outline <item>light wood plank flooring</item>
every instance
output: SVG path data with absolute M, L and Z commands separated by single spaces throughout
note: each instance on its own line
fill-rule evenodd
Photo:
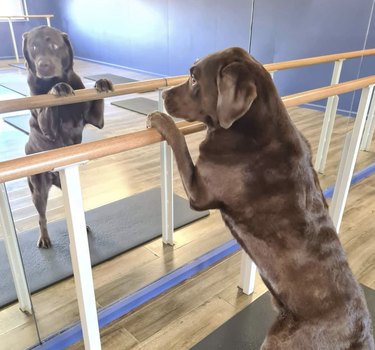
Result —
M 254 296 L 244 296 L 237 287 L 240 257 L 237 253 L 104 328 L 102 332 L 103 349 L 188 349 L 205 336 L 264 292 L 265 288 L 258 277 Z M 217 212 L 212 211 L 210 216 L 176 231 L 176 244 L 172 247 L 162 245 L 161 240 L 157 239 L 93 268 L 97 307 L 102 307 L 137 290 L 163 275 L 231 239 Z M 159 145 L 154 145 L 93 161 L 82 167 L 81 178 L 85 209 L 91 209 L 159 185 Z M 358 279 L 369 287 L 375 288 L 375 229 L 373 219 L 375 192 L 375 177 L 371 177 L 351 189 L 340 235 L 351 265 Z M 73 279 L 70 278 L 32 295 L 39 335 L 42 339 L 79 319 Z M 0 309 L 0 349 L 24 349 L 39 341 L 33 318 L 20 312 L 16 304 Z M 106 121 L 104 129 L 95 132 L 103 138 L 144 129 L 145 125 L 145 116 L 113 106 L 109 102 L 134 96 L 125 96 L 106 99 Z M 16 228 L 20 232 L 37 226 L 38 219 L 32 203 L 25 178 L 7 183 Z M 326 174 L 319 177 L 323 188 L 334 183 L 344 136 L 352 128 L 352 118 L 337 117 L 327 164 Z M 320 133 L 323 113 L 309 109 L 293 108 L 289 110 L 293 120 L 310 142 L 315 155 Z M 27 136 L 5 123 L 0 119 L 0 161 L 22 156 Z M 75 67 L 80 76 L 104 72 L 122 75 L 138 79 L 150 79 L 149 75 L 76 60 Z M 60 190 L 52 189 L 48 206 L 48 220 L 52 221 L 65 217 Z M 374 145 L 371 152 L 361 152 L 355 169 L 360 169 L 375 162 Z M 204 132 L 186 137 L 194 159 L 197 155 L 198 146 L 204 136 Z M 0 62 L 0 85 L 2 77 L 10 74 L 25 75 L 25 71 L 7 66 L 7 62 Z M 175 167 L 174 187 L 176 194 L 185 195 Z M 134 95 L 157 99 L 157 92 Z M 82 343 L 77 343 L 70 349 L 83 349 Z M 93 81 L 84 79 L 85 86 L 93 86 Z M 13 94 L 6 97 L 11 98 L 18 96 Z

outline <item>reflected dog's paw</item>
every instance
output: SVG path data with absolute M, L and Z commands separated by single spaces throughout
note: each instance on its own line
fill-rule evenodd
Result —
M 100 79 L 96 81 L 95 86 L 96 90 L 99 92 L 106 92 L 113 91 L 113 85 L 111 81 L 107 79 Z
M 49 94 L 51 94 L 57 96 L 64 96 L 75 95 L 73 88 L 68 84 L 61 82 L 63 83 L 59 83 L 55 84 L 49 92 Z
M 37 244 L 37 247 L 40 248 L 48 249 L 49 248 L 53 245 L 52 244 L 49 237 L 48 236 L 46 237 L 39 237 Z

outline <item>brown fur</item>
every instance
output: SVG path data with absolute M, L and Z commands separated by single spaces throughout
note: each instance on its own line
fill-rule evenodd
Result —
M 305 139 L 292 123 L 268 72 L 243 49 L 233 48 L 209 55 L 192 66 L 190 80 L 163 93 L 168 114 L 191 121 L 201 121 L 207 125 L 207 136 L 200 146 L 199 158 L 194 166 L 184 138 L 168 115 L 156 112 L 148 116 L 148 125 L 157 128 L 173 149 L 181 177 L 192 207 L 198 210 L 219 209 L 226 224 L 233 235 L 257 265 L 261 276 L 272 295 L 280 314 L 271 328 L 262 346 L 262 350 L 271 349 L 305 350 L 310 349 L 374 349 L 371 322 L 362 290 L 353 275 L 328 212 L 327 206 L 311 161 L 310 147 Z
M 65 96 L 74 94 L 74 90 L 85 88 L 80 78 L 73 70 L 73 51 L 67 35 L 54 28 L 41 26 L 23 35 L 23 51 L 28 71 L 28 79 L 31 95 L 37 95 L 49 93 L 58 96 Z M 103 115 L 104 105 L 103 99 L 95 101 L 61 106 L 44 108 L 31 110 L 30 127 L 30 136 L 25 148 L 26 154 L 30 154 L 45 151 L 75 144 L 81 143 L 83 129 L 86 124 L 91 124 L 101 129 L 104 125 L 104 119 Z M 51 244 L 47 229 L 46 210 L 49 191 L 52 185 L 61 188 L 59 175 L 55 172 L 49 172 L 28 177 L 28 182 L 32 195 L 33 202 L 39 214 L 40 237 L 37 243 L 38 247 L 49 248 Z M 105 79 L 101 79 L 96 82 L 95 87 L 100 93 L 112 90 L 112 83 Z

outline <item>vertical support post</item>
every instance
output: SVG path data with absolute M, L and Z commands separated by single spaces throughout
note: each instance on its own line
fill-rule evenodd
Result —
M 270 71 L 269 73 L 272 79 L 274 79 L 274 74 L 277 72 L 275 71 Z
M 336 94 L 336 96 L 332 96 L 328 98 L 326 111 L 325 112 L 320 138 L 315 163 L 315 168 L 318 172 L 323 174 L 325 167 L 329 149 L 330 142 L 334 126 L 335 119 L 339 100 L 339 98 Z
M 338 96 L 332 96 L 328 98 L 322 127 L 320 139 L 315 164 L 315 170 L 321 173 L 324 173 L 324 170 L 328 152 L 336 114 L 338 101 Z M 335 62 L 331 80 L 331 85 L 338 84 L 339 82 L 343 64 L 344 58 L 336 61 Z
M 372 100 L 369 111 L 365 127 L 364 133 L 362 137 L 362 141 L 361 143 L 360 150 L 369 151 L 370 149 L 375 129 L 375 93 L 373 93 Z
M 241 255 L 241 269 L 239 286 L 245 294 L 249 295 L 253 293 L 254 289 L 256 272 L 257 268 L 255 264 L 253 263 L 251 259 L 244 250 L 242 250 Z
M 51 27 L 50 18 L 51 17 L 46 17 L 47 26 L 50 27 Z
M 14 32 L 13 25 L 11 17 L 9 17 L 8 20 L 8 22 L 10 30 L 14 50 L 17 62 L 19 62 L 19 56 L 16 41 Z
M 344 147 L 343 157 L 340 165 L 333 196 L 333 201 L 331 205 L 330 213 L 333 221 L 335 224 L 337 232 L 339 232 L 345 206 L 355 165 L 364 128 L 367 114 L 369 108 L 370 100 L 374 87 L 373 85 L 362 89 L 360 101 L 356 118 L 350 139 L 346 138 L 346 147 Z
M 76 291 L 83 334 L 84 344 L 86 350 L 101 350 L 99 327 L 94 289 L 89 248 L 87 236 L 87 232 L 82 200 L 79 172 L 79 164 L 75 164 L 58 170 L 60 175 L 68 230 L 70 243 L 70 251 L 76 288 Z
M 342 71 L 343 61 L 346 59 L 340 59 L 336 61 L 335 62 L 333 72 L 331 80 L 331 85 L 338 84 L 340 79 L 341 71 Z
M 341 184 L 342 184 L 344 169 L 348 154 L 349 146 L 351 139 L 352 135 L 352 131 L 348 132 L 350 133 L 347 133 L 344 141 L 344 145 L 342 150 L 340 163 L 339 166 L 336 181 L 335 189 Z M 331 217 L 337 232 L 339 232 L 340 220 L 340 218 L 339 211 L 337 211 L 338 205 L 338 191 L 334 190 L 334 191 L 330 207 L 329 208 L 330 215 Z
M 14 223 L 5 185 L 4 183 L 0 183 L 0 225 L 3 229 L 4 241 L 9 263 L 15 287 L 20 309 L 25 312 L 31 314 L 33 313 L 31 300 L 21 256 L 15 230 Z
M 160 143 L 160 155 L 161 177 L 161 194 L 162 216 L 162 239 L 165 244 L 173 245 L 174 221 L 173 194 L 173 153 L 171 148 L 165 140 Z M 158 111 L 164 112 L 164 105 L 162 97 L 162 89 L 159 89 Z

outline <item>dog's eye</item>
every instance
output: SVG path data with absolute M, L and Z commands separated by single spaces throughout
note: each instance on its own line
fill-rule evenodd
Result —
M 194 86 L 197 84 L 197 80 L 195 79 L 194 75 L 191 75 L 191 85 Z
M 33 45 L 32 48 L 33 51 L 36 51 L 37 49 L 36 45 Z

